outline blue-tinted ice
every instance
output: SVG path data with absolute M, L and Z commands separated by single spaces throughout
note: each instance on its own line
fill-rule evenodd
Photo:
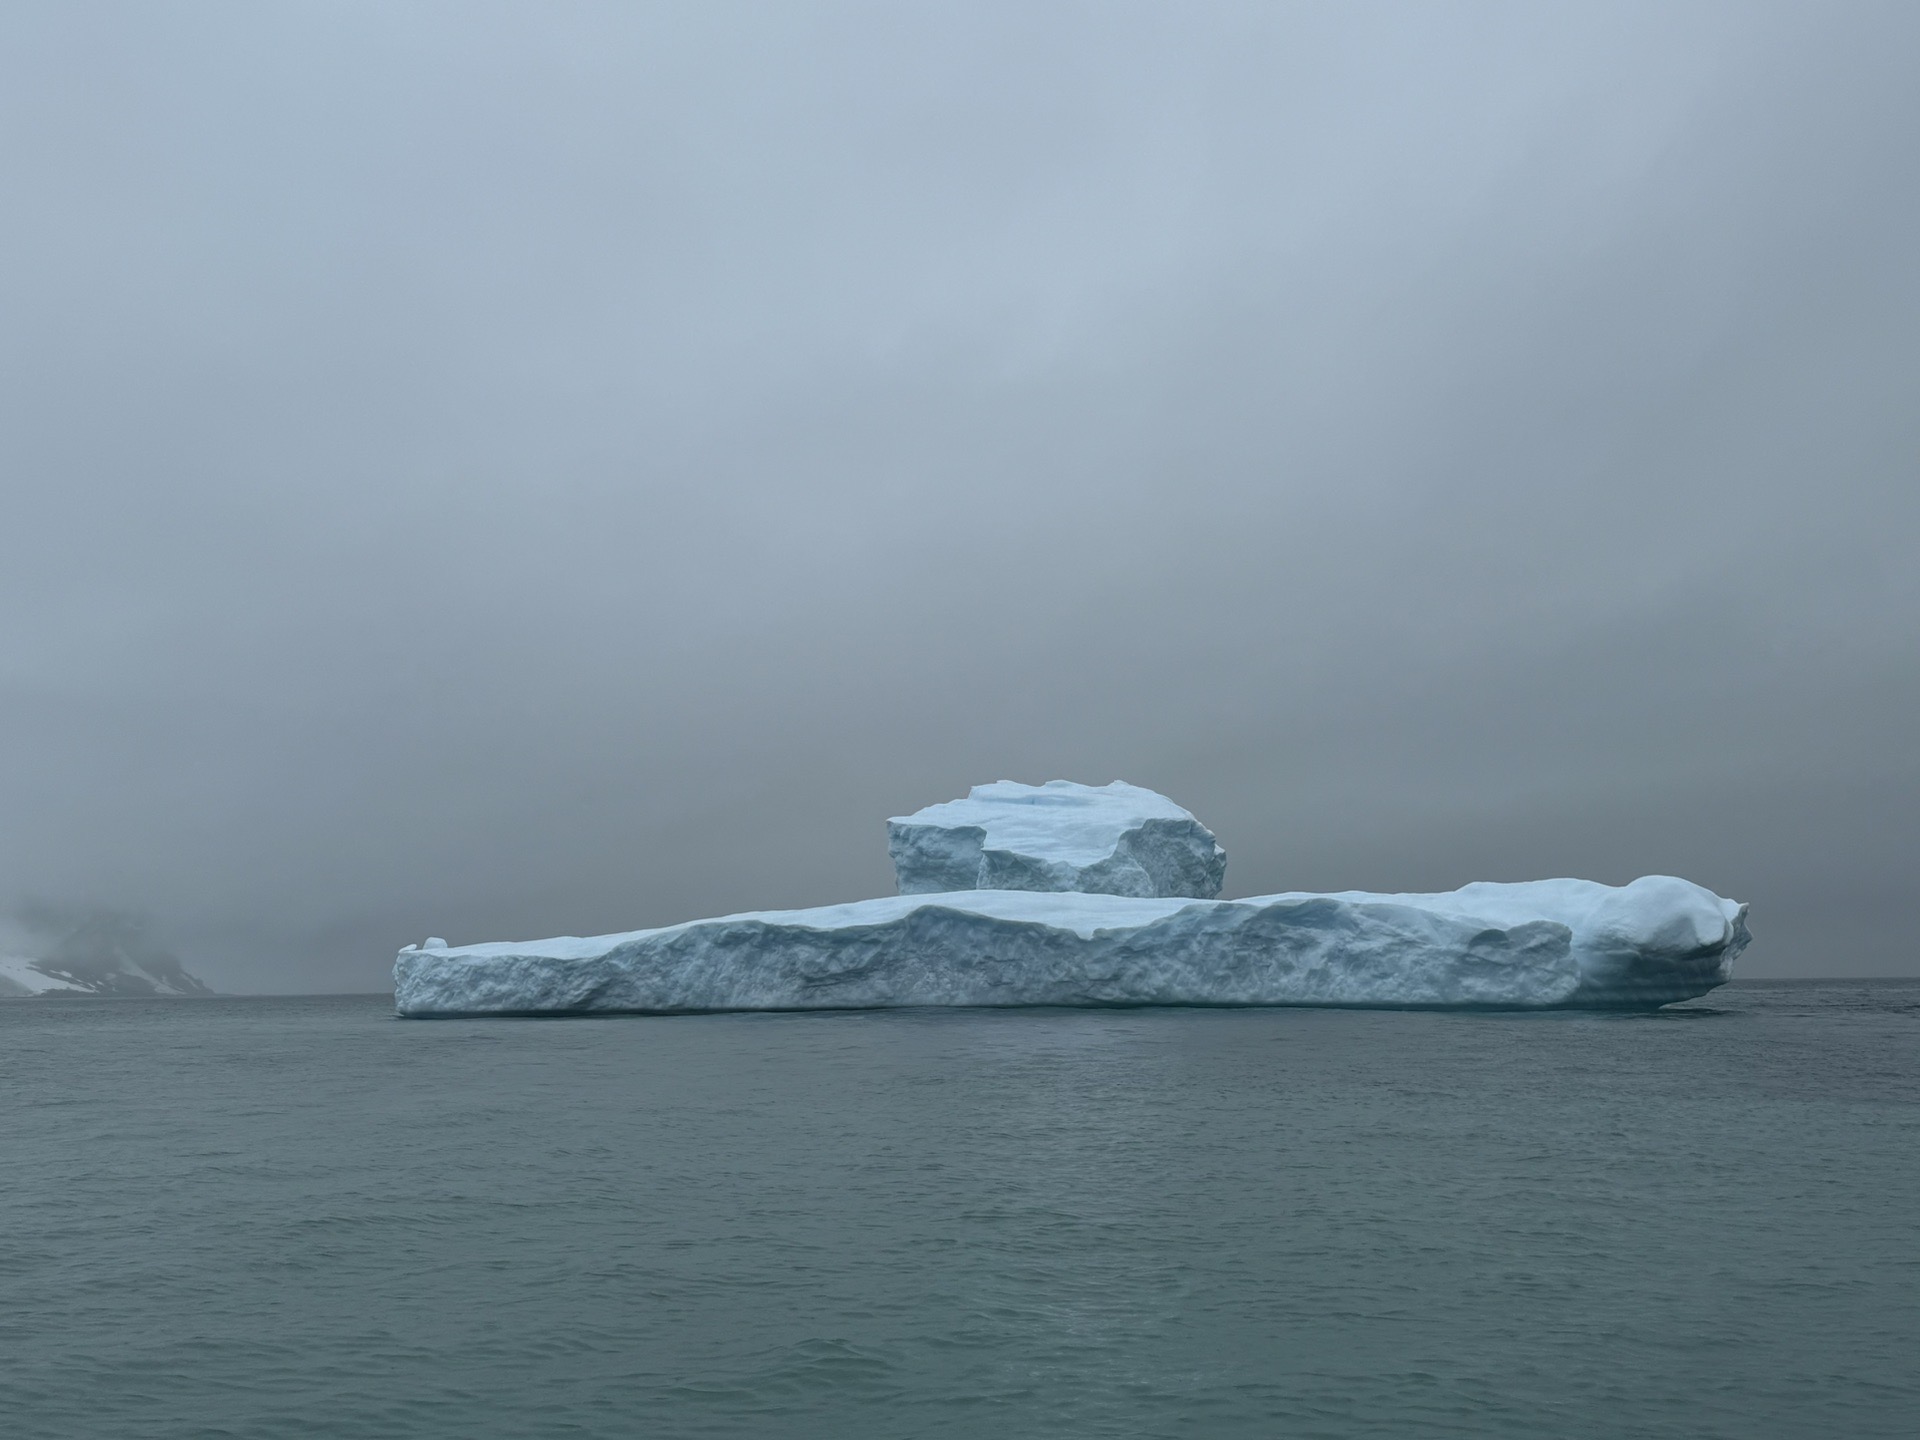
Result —
M 1744 907 L 1676 877 L 1648 877 L 1618 888 L 1577 880 L 1475 885 L 1440 895 L 1291 894 L 1228 901 L 1015 891 L 977 891 L 891 897 L 813 909 L 743 914 L 612 936 L 405 950 L 396 963 L 396 1006 L 402 1015 L 558 1014 L 922 1006 L 1115 1005 L 1351 1005 L 1449 1007 L 1648 1007 L 1698 996 L 1722 983 L 1748 938 Z

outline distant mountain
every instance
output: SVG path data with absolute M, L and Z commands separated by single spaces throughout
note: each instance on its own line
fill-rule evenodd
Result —
M 118 912 L 105 911 L 76 915 L 42 911 L 28 917 L 36 936 L 29 954 L 0 954 L 0 997 L 65 993 L 125 996 L 186 996 L 214 994 L 211 988 L 185 970 L 177 958 L 155 941 L 137 918 Z

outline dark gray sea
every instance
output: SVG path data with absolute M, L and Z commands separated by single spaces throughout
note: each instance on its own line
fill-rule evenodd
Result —
M 1739 983 L 1693 1005 L 1642 1016 L 1191 1010 L 858 1013 L 541 1021 L 395 1021 L 387 998 L 0 1001 L 0 1431 L 10 1437 L 1277 1437 L 1911 1437 L 1920 1433 L 1920 983 Z

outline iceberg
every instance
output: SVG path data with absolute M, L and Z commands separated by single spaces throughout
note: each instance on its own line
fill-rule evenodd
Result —
M 1164 795 L 1122 782 L 1096 787 L 1056 780 L 1036 787 L 1002 780 L 888 823 L 900 895 L 812 909 L 750 912 L 615 935 L 453 947 L 437 936 L 401 951 L 395 963 L 396 1010 L 403 1016 L 543 1015 L 954 1006 L 1349 1006 L 1459 1008 L 1649 1008 L 1702 995 L 1725 981 L 1748 939 L 1746 907 L 1677 877 L 1647 876 L 1621 888 L 1571 878 L 1514 884 L 1476 883 L 1444 894 L 1298 893 L 1219 901 L 1226 856 L 1210 830 Z
M 1475 885 L 1433 895 L 1283 894 L 1235 901 L 994 888 L 911 894 L 802 910 L 753 912 L 610 936 L 404 949 L 395 965 L 396 1010 L 408 1017 L 841 1009 L 916 1006 L 1341 1006 L 1412 1008 L 1649 1008 L 1702 995 L 1724 981 L 1747 940 L 1746 907 L 1683 880 L 1655 875 L 1618 888 L 1581 880 Z
M 1220 894 L 1227 857 L 1213 834 L 1186 810 L 1158 792 L 1117 781 L 1100 788 L 1057 779 L 1038 786 L 1004 781 L 974 786 L 966 798 L 938 804 L 888 821 L 889 847 L 901 895 L 975 890 L 1074 892 L 1150 898 L 1180 897 L 1210 899 Z

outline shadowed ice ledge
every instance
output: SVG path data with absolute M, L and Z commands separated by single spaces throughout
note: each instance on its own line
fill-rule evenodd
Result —
M 928 875 L 974 868 L 1012 878 L 1012 886 L 914 893 L 812 909 L 747 913 L 616 935 L 451 947 L 438 939 L 402 950 L 395 964 L 396 1009 L 403 1017 L 1022 1005 L 1317 1005 L 1401 1007 L 1647 1008 L 1696 997 L 1723 983 L 1748 940 L 1745 907 L 1677 877 L 1650 876 L 1619 888 L 1576 879 L 1477 885 L 1434 895 L 1296 894 L 1215 901 L 1225 861 L 1210 832 L 1165 798 L 1130 786 L 1089 787 L 1054 781 L 1047 786 L 982 785 L 967 799 L 890 822 L 902 890 L 913 891 Z

